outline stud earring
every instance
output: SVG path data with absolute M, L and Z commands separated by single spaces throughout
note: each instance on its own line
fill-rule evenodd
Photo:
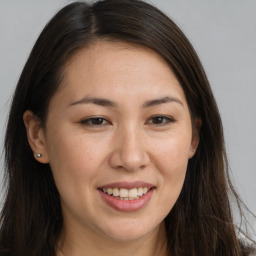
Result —
M 37 153 L 36 156 L 37 158 L 41 158 L 42 156 L 42 154 L 41 153 Z

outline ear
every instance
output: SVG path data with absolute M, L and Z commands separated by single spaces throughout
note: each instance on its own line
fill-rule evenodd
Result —
M 23 118 L 27 133 L 27 138 L 31 148 L 34 153 L 34 156 L 37 161 L 45 164 L 49 162 L 48 160 L 48 156 L 46 148 L 45 133 L 38 118 L 36 117 L 32 111 L 28 110 L 24 112 L 23 117 Z M 40 154 L 42 154 L 40 158 L 35 155 Z
M 193 125 L 192 132 L 192 138 L 190 148 L 189 155 L 189 159 L 193 157 L 196 152 L 199 142 L 199 139 L 200 135 L 199 137 L 200 129 L 202 124 L 202 120 L 199 118 L 195 118 Z

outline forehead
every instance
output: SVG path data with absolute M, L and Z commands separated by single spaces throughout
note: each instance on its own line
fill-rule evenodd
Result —
M 103 40 L 99 40 L 94 42 L 90 45 L 76 52 L 67 63 L 64 70 L 64 79 L 62 85 L 63 90 L 70 101 L 85 95 L 100 97 L 104 96 L 113 97 L 123 96 L 124 94 L 132 99 L 136 96 L 152 98 L 154 96 L 155 98 L 165 96 L 163 92 L 173 94 L 170 96 L 180 96 L 184 99 L 183 91 L 177 79 L 171 69 L 162 57 L 152 50 L 145 47 L 129 43 Z
M 117 41 L 112 41 L 104 39 L 105 40 L 98 40 L 94 42 L 88 46 L 82 49 L 75 53 L 67 63 L 65 71 L 71 76 L 78 71 L 81 71 L 82 68 L 85 73 L 86 71 L 93 72 L 99 72 L 99 70 L 94 68 L 97 66 L 101 68 L 100 70 L 104 75 L 104 71 L 110 72 L 111 71 L 129 71 L 132 67 L 133 71 L 136 71 L 140 72 L 147 71 L 155 72 L 153 71 L 155 70 L 159 72 L 160 68 L 163 72 L 171 72 L 171 69 L 160 55 L 154 51 L 146 47 L 130 43 Z

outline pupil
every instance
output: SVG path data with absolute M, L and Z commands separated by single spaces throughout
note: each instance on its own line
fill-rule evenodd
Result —
M 102 118 L 95 118 L 92 120 L 92 124 L 97 125 L 98 125 L 102 124 L 103 120 Z
M 163 119 L 163 117 L 156 117 L 153 119 L 153 123 L 156 124 L 162 123 Z

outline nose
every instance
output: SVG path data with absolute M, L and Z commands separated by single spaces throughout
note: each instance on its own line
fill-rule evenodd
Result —
M 109 161 L 110 161 L 110 165 L 114 168 L 124 169 L 128 171 L 134 171 L 143 169 L 150 164 L 150 158 L 147 152 L 147 148 L 146 148 L 144 136 L 140 133 L 134 128 L 129 128 L 131 129 L 126 129 L 119 132 L 114 138 L 115 142 L 115 148 L 110 156 Z

